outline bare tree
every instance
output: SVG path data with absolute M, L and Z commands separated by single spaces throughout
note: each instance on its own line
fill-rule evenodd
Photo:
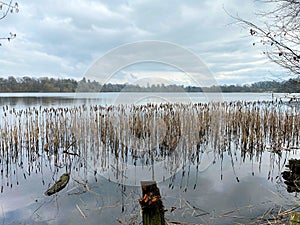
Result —
M 4 19 L 9 13 L 18 13 L 19 11 L 19 7 L 18 3 L 12 0 L 8 0 L 10 1 L 0 1 L 0 20 Z M 0 37 L 0 41 L 2 40 L 6 40 L 9 41 L 15 38 L 16 36 L 17 35 L 11 32 L 10 32 L 8 36 L 4 37 Z M 0 46 L 2 45 L 1 42 L 0 42 Z
M 263 22 L 259 24 L 243 19 L 239 17 L 233 17 L 248 28 L 251 35 L 257 38 L 253 45 L 260 43 L 265 46 L 265 50 L 263 53 L 272 61 L 284 68 L 289 70 L 293 75 L 300 75 L 300 0 L 258 0 L 261 2 L 268 5 L 270 9 L 269 11 L 258 12 L 257 15 Z

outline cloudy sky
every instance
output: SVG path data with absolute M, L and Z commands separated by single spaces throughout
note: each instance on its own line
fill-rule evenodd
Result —
M 256 21 L 255 13 L 264 6 L 254 0 L 192 0 L 186 1 L 174 0 L 170 1 L 152 0 L 67 0 L 22 0 L 18 1 L 20 10 L 18 14 L 10 14 L 4 19 L 0 21 L 0 38 L 5 36 L 12 32 L 17 34 L 17 38 L 10 42 L 2 40 L 0 50 L 0 77 L 14 76 L 19 77 L 25 76 L 36 77 L 47 76 L 80 79 L 91 76 L 87 72 L 109 53 L 114 52 L 113 58 L 128 59 L 127 55 L 120 56 L 117 50 L 129 44 L 146 41 L 143 48 L 137 49 L 132 48 L 126 53 L 136 59 L 127 64 L 118 64 L 113 74 L 105 75 L 99 66 L 93 72 L 93 76 L 107 76 L 103 82 L 122 83 L 127 82 L 131 83 L 148 82 L 156 79 L 161 83 L 169 81 L 183 85 L 195 84 L 187 73 L 196 71 L 185 71 L 182 67 L 168 63 L 160 59 L 156 59 L 158 51 L 164 52 L 165 48 L 175 46 L 198 57 L 207 69 L 198 72 L 213 77 L 219 84 L 244 84 L 256 81 L 278 79 L 281 72 L 279 68 L 268 61 L 261 52 L 263 48 L 252 46 L 253 40 L 247 30 L 233 23 L 232 19 L 227 15 L 224 9 L 232 14 Z M 147 44 L 149 40 L 162 44 L 161 48 L 153 48 Z M 151 52 L 151 57 L 139 59 L 142 50 L 146 52 Z M 170 56 L 175 57 L 176 52 L 168 51 Z M 187 58 L 178 58 L 176 62 L 187 60 Z M 105 63 L 115 64 L 114 59 Z M 182 54 L 176 54 L 177 58 Z

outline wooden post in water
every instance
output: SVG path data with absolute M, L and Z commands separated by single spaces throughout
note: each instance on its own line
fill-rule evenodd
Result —
M 164 213 L 164 209 L 161 198 L 159 189 L 157 186 L 155 181 L 141 181 L 142 193 L 142 198 L 140 198 L 139 202 L 141 206 L 142 209 L 143 225 L 165 225 Z

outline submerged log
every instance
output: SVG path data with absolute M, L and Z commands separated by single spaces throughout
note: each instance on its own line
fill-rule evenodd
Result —
M 69 173 L 64 173 L 66 174 L 63 174 L 57 182 L 50 188 L 45 192 L 45 195 L 50 196 L 58 192 L 64 188 L 65 188 L 65 187 L 69 181 L 70 176 Z
M 141 206 L 142 209 L 143 225 L 165 225 L 164 213 L 164 209 L 161 198 L 159 189 L 157 186 L 155 181 L 141 181 L 142 193 L 142 198 L 140 198 L 139 202 Z

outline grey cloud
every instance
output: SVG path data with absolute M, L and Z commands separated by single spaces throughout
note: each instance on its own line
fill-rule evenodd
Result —
M 259 5 L 251 0 L 244 1 L 242 7 L 239 0 L 218 0 L 214 1 L 206 0 L 202 1 L 194 0 L 186 2 L 181 1 L 137 0 L 118 1 L 74 0 L 67 1 L 51 0 L 34 0 L 20 3 L 20 14 L 11 15 L 5 20 L 0 21 L 0 34 L 11 32 L 17 32 L 17 39 L 1 48 L 0 54 L 6 55 L 6 59 L 1 61 L 0 75 L 5 76 L 10 75 L 20 75 L 25 72 L 29 75 L 34 74 L 68 74 L 75 77 L 81 77 L 94 61 L 112 49 L 124 44 L 137 41 L 150 40 L 170 41 L 188 49 L 198 55 L 208 65 L 210 70 L 218 74 L 226 74 L 230 71 L 240 77 L 240 83 L 247 79 L 247 75 L 240 71 L 249 67 L 262 73 L 273 66 L 269 65 L 257 66 L 263 58 L 255 58 L 260 50 L 251 48 L 251 39 L 242 37 L 248 33 L 239 27 L 229 24 L 233 21 L 226 13 L 222 7 L 234 14 L 238 12 L 247 17 L 253 16 Z M 155 65 L 151 69 L 156 70 Z M 226 82 L 226 78 L 221 78 Z

